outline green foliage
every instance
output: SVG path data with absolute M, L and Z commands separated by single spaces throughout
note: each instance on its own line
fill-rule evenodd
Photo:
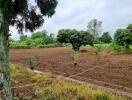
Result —
M 102 47 L 101 45 L 96 45 L 94 46 L 96 50 L 96 54 L 97 56 L 100 51 L 101 51 Z
M 50 37 L 46 31 L 42 31 L 44 32 L 37 32 L 32 34 L 31 37 L 28 37 L 24 35 L 22 35 L 21 39 L 17 41 L 14 41 L 10 42 L 10 48 L 18 49 L 22 49 L 37 48 L 42 48 L 57 47 L 62 47 L 62 44 L 59 43 L 56 38 L 52 37 L 50 34 Z
M 97 95 L 96 100 L 110 100 L 108 96 L 104 95 L 100 96 L 98 96 Z
M 65 30 L 63 29 L 58 32 L 57 40 L 62 43 L 68 43 L 72 44 L 72 46 L 73 50 L 78 51 L 79 51 L 81 46 L 84 45 L 84 46 L 87 45 L 93 45 L 93 42 L 94 38 L 93 37 L 89 32 L 85 31 L 78 31 L 74 29 L 72 30 L 69 29 Z
M 41 44 L 36 47 L 38 48 L 53 48 L 58 47 L 62 47 L 63 45 L 59 43 L 55 43 L 53 44 L 49 44 L 43 45 Z
M 113 41 L 111 45 L 113 49 L 117 51 L 121 51 L 123 47 L 119 45 L 114 41 Z
M 57 5 L 57 0 L 45 0 L 47 1 L 41 0 L 34 0 L 35 2 L 34 6 L 33 4 L 27 4 L 29 3 L 28 0 L 0 0 L 0 9 L 1 9 L 4 16 L 4 19 L 8 21 L 10 25 L 14 26 L 15 25 L 19 31 L 21 31 L 25 28 L 27 30 L 33 31 L 34 30 L 37 28 L 38 28 L 42 25 L 44 21 L 43 16 L 47 16 L 50 17 L 55 13 L 55 9 Z M 39 8 L 40 10 L 40 11 L 38 14 L 37 11 Z M 18 19 L 18 15 L 20 16 Z
M 111 43 L 112 42 L 112 38 L 109 33 L 110 32 L 104 32 L 102 36 L 100 37 L 100 41 L 103 43 Z
M 43 100 L 56 100 L 56 95 L 51 91 L 47 89 L 44 90 L 44 95 L 42 99 Z
M 35 62 L 35 61 L 34 57 L 26 57 L 26 62 L 29 67 L 30 65 L 30 69 L 34 69 L 34 66 L 33 66 Z
M 129 49 L 129 45 L 132 44 L 132 32 L 131 32 L 127 29 L 118 29 L 115 34 L 114 37 L 114 41 L 115 41 L 117 45 L 122 46 L 128 49 Z
M 32 47 L 29 45 L 25 45 L 27 44 L 23 41 L 13 41 L 15 42 L 10 42 L 10 48 L 15 49 L 30 49 Z
M 45 31 L 41 32 L 37 32 L 32 34 L 31 39 L 35 41 L 36 44 L 44 44 L 42 45 L 47 44 L 51 44 L 56 42 L 56 41 L 53 37 L 46 35 L 49 34 Z
M 60 30 L 59 31 L 57 36 L 57 40 L 61 43 L 70 43 L 70 38 L 72 34 L 75 34 L 73 33 L 77 31 L 75 30 L 66 29 L 62 29 Z

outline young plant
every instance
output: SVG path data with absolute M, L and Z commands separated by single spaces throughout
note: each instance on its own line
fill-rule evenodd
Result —
M 26 60 L 27 65 L 31 67 L 30 68 L 32 71 L 34 69 L 34 65 L 35 61 L 34 62 L 34 57 L 27 57 Z
M 96 53 L 95 51 L 96 55 L 98 55 L 102 48 L 101 45 L 97 45 L 96 47 L 95 45 Z

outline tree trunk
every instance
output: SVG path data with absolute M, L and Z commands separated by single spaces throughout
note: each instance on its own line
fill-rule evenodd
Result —
M 9 55 L 8 40 L 9 24 L 7 20 L 5 20 L 5 18 L 3 16 L 2 11 L 0 11 L 0 82 L 2 91 L 1 89 L 0 92 L 2 92 L 3 96 L 1 96 L 0 100 L 12 100 L 11 86 L 10 75 L 9 60 Z M 3 97 L 4 95 L 4 99 Z
M 78 65 L 77 60 L 77 51 L 74 51 L 73 49 L 72 56 L 74 66 L 77 66 Z

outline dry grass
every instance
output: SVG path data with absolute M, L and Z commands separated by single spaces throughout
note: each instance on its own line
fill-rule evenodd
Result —
M 43 73 L 41 74 L 35 73 L 30 70 L 28 70 L 24 68 L 22 68 L 17 65 L 12 65 L 11 68 L 11 74 L 13 81 L 15 81 L 13 85 L 15 86 L 24 85 L 28 84 L 37 83 L 36 85 L 32 86 L 26 87 L 26 89 L 22 88 L 24 89 L 17 88 L 19 89 L 14 90 L 16 95 L 17 94 L 20 96 L 18 97 L 28 98 L 25 100 L 30 100 L 28 99 L 35 100 L 126 100 L 126 98 L 121 96 L 115 95 L 111 93 L 102 91 L 103 90 L 96 89 L 91 88 L 85 85 L 77 84 L 79 83 L 71 82 L 67 81 L 58 79 L 52 75 L 51 74 Z M 33 93 L 28 93 L 30 91 Z M 34 93 L 35 95 L 32 94 Z M 29 91 L 26 91 L 27 90 Z

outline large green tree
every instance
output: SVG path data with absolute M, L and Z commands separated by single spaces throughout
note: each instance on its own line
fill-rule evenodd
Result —
M 23 29 L 31 31 L 33 31 L 38 28 L 42 25 L 44 21 L 43 16 L 47 16 L 50 17 L 55 13 L 55 9 L 57 5 L 57 0 L 34 0 L 35 3 L 32 4 L 28 2 L 32 0 L 0 0 L 0 84 L 2 88 L 1 88 L 0 92 L 2 91 L 3 95 L 4 93 L 4 98 L 0 98 L 1 99 L 12 100 L 11 85 L 10 78 L 9 61 L 8 57 L 9 49 L 8 45 L 10 44 L 8 43 L 9 37 L 9 27 L 10 25 L 15 26 L 18 30 L 19 31 L 23 31 Z
M 58 34 L 57 38 L 59 42 L 64 43 L 68 43 L 72 44 L 72 47 L 74 51 L 79 51 L 81 46 L 84 45 L 84 46 L 87 45 L 93 45 L 93 42 L 94 38 L 93 37 L 89 32 L 85 31 L 78 31 L 74 29 L 63 29 L 59 31 Z
M 89 45 L 93 46 L 94 38 L 88 31 L 78 31 L 74 29 L 63 29 L 58 32 L 57 40 L 62 43 L 70 43 L 72 46 L 72 48 L 74 52 L 73 53 L 73 57 L 74 65 L 77 65 L 76 59 L 75 58 L 77 57 L 75 57 L 77 53 L 80 49 L 80 47 L 84 45 L 85 47 L 85 45 Z
M 112 42 L 112 38 L 109 33 L 110 32 L 104 32 L 102 36 L 100 37 L 100 41 L 103 43 L 111 43 Z
M 132 32 L 127 29 L 118 29 L 115 34 L 114 36 L 114 40 L 116 43 L 116 44 L 124 47 L 128 49 L 129 49 L 130 44 L 132 44 Z

